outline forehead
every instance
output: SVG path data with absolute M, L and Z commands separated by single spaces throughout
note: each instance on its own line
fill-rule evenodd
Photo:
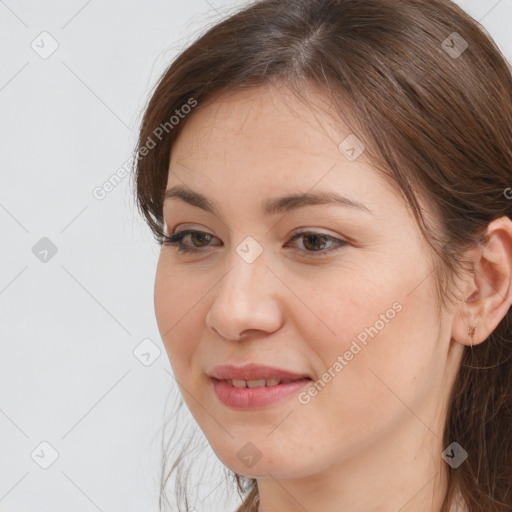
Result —
M 286 88 L 272 87 L 261 87 L 232 93 L 225 93 L 198 105 L 190 115 L 171 151 L 167 189 L 173 185 L 185 185 L 197 191 L 210 191 L 209 196 L 223 198 L 238 193 L 246 197 L 249 189 L 261 196 L 269 197 L 292 192 L 303 192 L 314 189 L 331 190 L 361 201 L 371 207 L 371 203 L 393 201 L 399 196 L 365 158 L 364 151 L 357 159 L 349 159 L 340 144 L 355 137 L 335 113 L 321 94 L 312 91 L 308 94 L 307 103 Z
M 317 152 L 325 155 L 327 147 L 338 157 L 338 145 L 340 136 L 349 135 L 350 131 L 327 104 L 326 100 L 319 92 L 311 91 L 307 93 L 307 101 L 311 104 L 306 104 L 304 99 L 298 98 L 287 86 L 267 85 L 234 92 L 224 91 L 199 104 L 187 119 L 186 124 L 174 146 L 173 153 L 179 153 L 182 148 L 180 142 L 186 139 L 187 145 L 194 144 L 199 148 L 207 145 L 210 151 L 219 146 L 224 153 L 231 141 L 235 140 L 249 150 L 255 147 L 260 151 L 269 147 L 284 150 Z M 310 142 L 305 147 L 305 138 Z

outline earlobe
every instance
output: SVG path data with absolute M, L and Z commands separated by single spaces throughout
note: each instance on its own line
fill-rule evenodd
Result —
M 461 296 L 453 319 L 452 328 L 452 338 L 460 344 L 471 346 L 481 343 L 485 338 L 480 337 L 481 330 L 477 329 L 482 314 L 481 307 L 481 303 L 477 302 L 480 298 L 480 292 L 476 278 L 476 269 L 483 253 L 482 247 L 478 247 L 470 250 L 465 254 L 465 259 L 471 263 L 472 268 L 465 271 L 465 278 L 462 285 L 459 289 Z
M 471 338 L 471 345 L 473 345 L 474 335 L 475 337 L 476 326 L 471 326 L 469 327 L 468 328 L 468 333 Z
M 470 312 L 467 302 L 462 301 L 456 314 L 454 317 L 452 327 L 452 338 L 460 344 L 470 346 L 477 345 L 483 342 L 488 337 L 483 335 L 483 331 L 480 326 L 481 320 L 481 316 L 478 316 L 478 312 Z

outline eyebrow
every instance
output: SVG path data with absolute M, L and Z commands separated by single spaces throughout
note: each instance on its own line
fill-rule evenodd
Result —
M 311 192 L 292 194 L 280 197 L 269 199 L 263 202 L 262 207 L 265 214 L 270 215 L 289 212 L 305 206 L 333 204 L 357 209 L 373 215 L 373 212 L 364 204 L 344 196 L 339 195 L 329 191 L 317 191 Z M 219 212 L 217 204 L 202 194 L 186 187 L 176 185 L 166 190 L 164 196 L 164 200 L 175 199 L 182 201 L 218 216 Z

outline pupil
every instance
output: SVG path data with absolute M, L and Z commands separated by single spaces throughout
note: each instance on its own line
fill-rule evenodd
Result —
M 310 248 L 308 243 L 306 243 L 307 240 L 311 240 L 311 239 L 317 242 L 317 244 L 316 245 L 314 241 L 313 243 L 313 249 L 320 249 L 323 247 L 318 247 L 318 241 L 321 240 L 319 241 L 323 240 L 323 237 L 318 235 L 307 235 L 304 239 L 304 245 L 306 248 Z
M 193 238 L 194 237 L 197 239 L 203 239 L 204 242 L 208 243 L 209 239 L 208 237 L 210 236 L 209 234 L 205 233 L 199 233 L 197 234 L 193 234 Z

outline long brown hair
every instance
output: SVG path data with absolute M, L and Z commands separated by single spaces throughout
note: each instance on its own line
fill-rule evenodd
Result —
M 135 155 L 136 202 L 159 243 L 163 237 L 163 194 L 166 186 L 171 147 L 187 121 L 185 105 L 201 105 L 216 95 L 276 82 L 287 86 L 302 98 L 310 86 L 323 91 L 340 117 L 366 146 L 365 156 L 398 188 L 410 207 L 425 238 L 438 258 L 436 273 L 440 303 L 447 299 L 455 276 L 462 267 L 462 253 L 481 241 L 486 227 L 493 220 L 505 215 L 512 218 L 512 202 L 505 192 L 512 184 L 512 69 L 496 45 L 475 20 L 448 0 L 259 0 L 211 27 L 174 60 L 156 85 L 144 114 Z M 445 448 L 455 440 L 468 454 L 467 460 L 456 469 L 448 469 L 448 490 L 441 512 L 448 512 L 458 491 L 471 512 L 510 512 L 512 508 L 512 397 L 512 314 L 510 310 L 484 343 L 466 348 L 453 389 L 443 439 Z M 257 511 L 259 498 L 256 480 L 231 473 L 245 499 L 239 512 Z M 441 224 L 435 228 L 425 220 L 417 198 L 425 197 Z M 177 110 L 184 114 L 176 124 L 169 121 Z

